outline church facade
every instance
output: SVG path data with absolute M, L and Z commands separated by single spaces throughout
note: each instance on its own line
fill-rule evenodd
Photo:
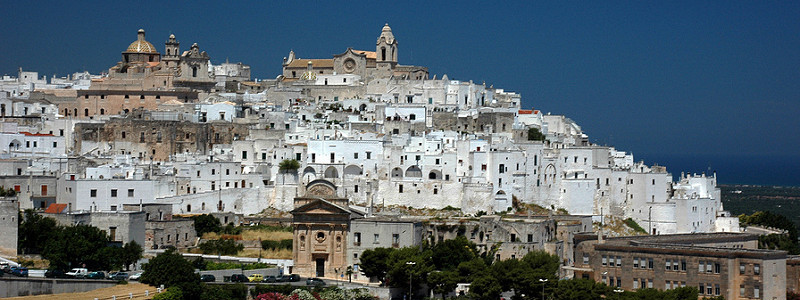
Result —
M 353 219 L 363 218 L 364 214 L 348 207 L 348 199 L 339 196 L 335 185 L 325 180 L 315 180 L 308 184 L 304 195 L 294 199 L 295 209 L 291 211 L 293 218 L 293 249 L 294 273 L 304 277 L 334 277 L 338 274 L 342 274 L 348 265 L 347 256 L 347 235 Z
M 294 51 L 290 51 L 289 55 L 283 60 L 283 81 L 314 80 L 317 75 L 350 74 L 359 76 L 366 82 L 376 79 L 389 78 L 421 80 L 428 78 L 428 71 L 427 67 L 404 65 L 398 65 L 398 42 L 395 38 L 391 29 L 387 23 L 383 28 L 376 42 L 375 51 L 356 50 L 349 48 L 343 53 L 334 55 L 329 59 L 303 59 L 296 57 Z

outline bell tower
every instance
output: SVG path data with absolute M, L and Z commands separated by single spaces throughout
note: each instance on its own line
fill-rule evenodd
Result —
M 378 77 L 389 77 L 392 75 L 394 68 L 397 64 L 397 59 L 398 43 L 393 34 L 391 29 L 387 22 L 377 40 L 376 47 L 376 69 Z
M 165 42 L 165 55 L 161 58 L 165 63 L 167 68 L 173 68 L 177 67 L 180 57 L 180 43 L 175 38 L 174 34 L 170 34 L 168 41 Z

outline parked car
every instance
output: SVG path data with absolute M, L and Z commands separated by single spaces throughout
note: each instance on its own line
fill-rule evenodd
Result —
M 130 275 L 128 279 L 134 281 L 138 281 L 140 278 L 143 272 L 138 272 Z
M 306 285 L 315 286 L 325 286 L 326 284 L 322 279 L 316 278 L 308 278 L 306 281 Z
M 211 274 L 202 274 L 200 278 L 201 282 L 215 282 L 216 280 L 215 276 Z
M 113 280 L 119 281 L 126 280 L 128 279 L 129 275 L 127 272 L 115 272 L 109 274 L 108 279 Z
M 106 275 L 104 272 L 100 271 L 96 271 L 88 274 L 85 278 L 90 279 L 106 279 Z
M 289 274 L 291 275 L 286 275 L 284 276 L 289 278 L 288 279 L 287 281 L 292 282 L 297 282 L 301 281 L 301 277 L 299 275 L 295 274 Z
M 230 282 L 249 282 L 249 279 L 243 274 L 233 274 L 230 278 Z
M 48 278 L 67 278 L 67 276 L 65 272 L 61 270 L 57 269 L 50 269 L 45 272 L 45 277 Z
M 28 277 L 28 268 L 24 267 L 13 267 L 12 269 L 11 267 L 11 272 L 10 274 L 20 277 Z
M 247 277 L 250 283 L 251 282 L 259 282 L 263 280 L 263 275 L 261 274 L 251 274 L 251 275 Z
M 270 276 L 266 276 L 262 281 L 262 282 L 269 283 L 275 283 L 276 281 L 276 277 L 271 275 Z
M 69 278 L 83 278 L 87 275 L 89 274 L 88 269 L 84 268 L 74 268 L 65 274 Z

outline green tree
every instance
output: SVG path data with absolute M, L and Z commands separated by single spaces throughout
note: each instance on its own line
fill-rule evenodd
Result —
M 52 236 L 45 244 L 42 253 L 42 257 L 50 261 L 51 266 L 63 269 L 84 266 L 91 269 L 100 269 L 107 270 L 111 268 L 115 261 L 109 261 L 109 257 L 115 253 L 113 249 L 102 250 L 108 246 L 108 237 L 105 232 L 95 227 L 86 225 L 78 225 L 67 227 L 57 227 L 57 230 L 52 232 Z
M 359 268 L 362 273 L 369 278 L 374 277 L 378 279 L 382 284 L 386 284 L 386 277 L 389 267 L 388 262 L 390 256 L 394 249 L 390 248 L 376 248 L 366 250 L 361 254 Z
M 221 229 L 221 224 L 219 220 L 215 217 L 209 214 L 203 214 L 190 217 L 194 220 L 194 226 L 198 237 L 202 237 L 202 235 L 208 232 L 219 232 Z
M 460 263 L 470 261 L 477 257 L 476 252 L 476 245 L 463 236 L 459 236 L 454 239 L 442 241 L 433 246 L 432 261 L 436 270 L 447 271 L 454 270 L 458 267 Z
M 555 284 L 552 295 L 554 300 L 590 299 L 597 299 L 606 298 L 603 296 L 611 290 L 604 284 L 596 282 L 590 279 L 573 279 L 571 280 L 561 280 L 550 284 Z
M 297 160 L 293 159 L 285 159 L 279 163 L 279 170 L 281 173 L 285 173 L 296 172 L 300 168 L 300 164 Z
M 547 138 L 546 137 L 545 135 L 541 133 L 539 129 L 534 127 L 532 127 L 528 129 L 528 133 L 527 140 L 543 141 Z
M 460 275 L 454 271 L 434 271 L 429 273 L 427 279 L 428 285 L 432 290 L 436 294 L 441 294 L 443 299 L 445 299 L 447 294 L 454 291 L 457 285 Z
M 179 287 L 182 292 L 184 299 L 199 299 L 202 289 L 200 281 L 200 277 L 194 270 L 192 264 L 173 249 L 170 249 L 165 252 L 160 254 L 142 266 L 144 271 L 140 279 L 141 282 L 152 285 L 157 286 L 163 285 L 168 288 L 173 287 Z
M 179 287 L 175 286 L 176 287 L 171 287 L 166 290 L 165 292 L 158 294 L 157 294 L 151 299 L 156 300 L 183 300 L 184 296 L 181 289 Z
M 122 262 L 126 270 L 129 270 L 129 267 L 137 262 L 142 256 L 143 252 L 143 248 L 135 241 L 127 242 L 123 247 L 122 256 Z
M 53 235 L 60 229 L 54 219 L 46 217 L 36 214 L 34 210 L 30 209 L 26 209 L 24 212 L 24 218 L 20 218 L 21 223 L 19 224 L 18 235 L 20 252 L 25 254 L 36 253 L 40 253 L 48 241 L 52 239 Z

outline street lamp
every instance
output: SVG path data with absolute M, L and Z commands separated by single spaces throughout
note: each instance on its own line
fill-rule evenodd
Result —
M 548 281 L 548 279 L 544 278 L 540 278 L 539 281 L 540 282 L 542 283 L 542 300 L 546 299 L 545 298 L 545 286 Z
M 411 269 L 416 263 L 412 261 L 409 261 L 405 264 L 409 266 L 409 273 L 408 271 L 409 279 L 409 300 L 412 298 L 412 279 L 413 277 L 411 275 Z

